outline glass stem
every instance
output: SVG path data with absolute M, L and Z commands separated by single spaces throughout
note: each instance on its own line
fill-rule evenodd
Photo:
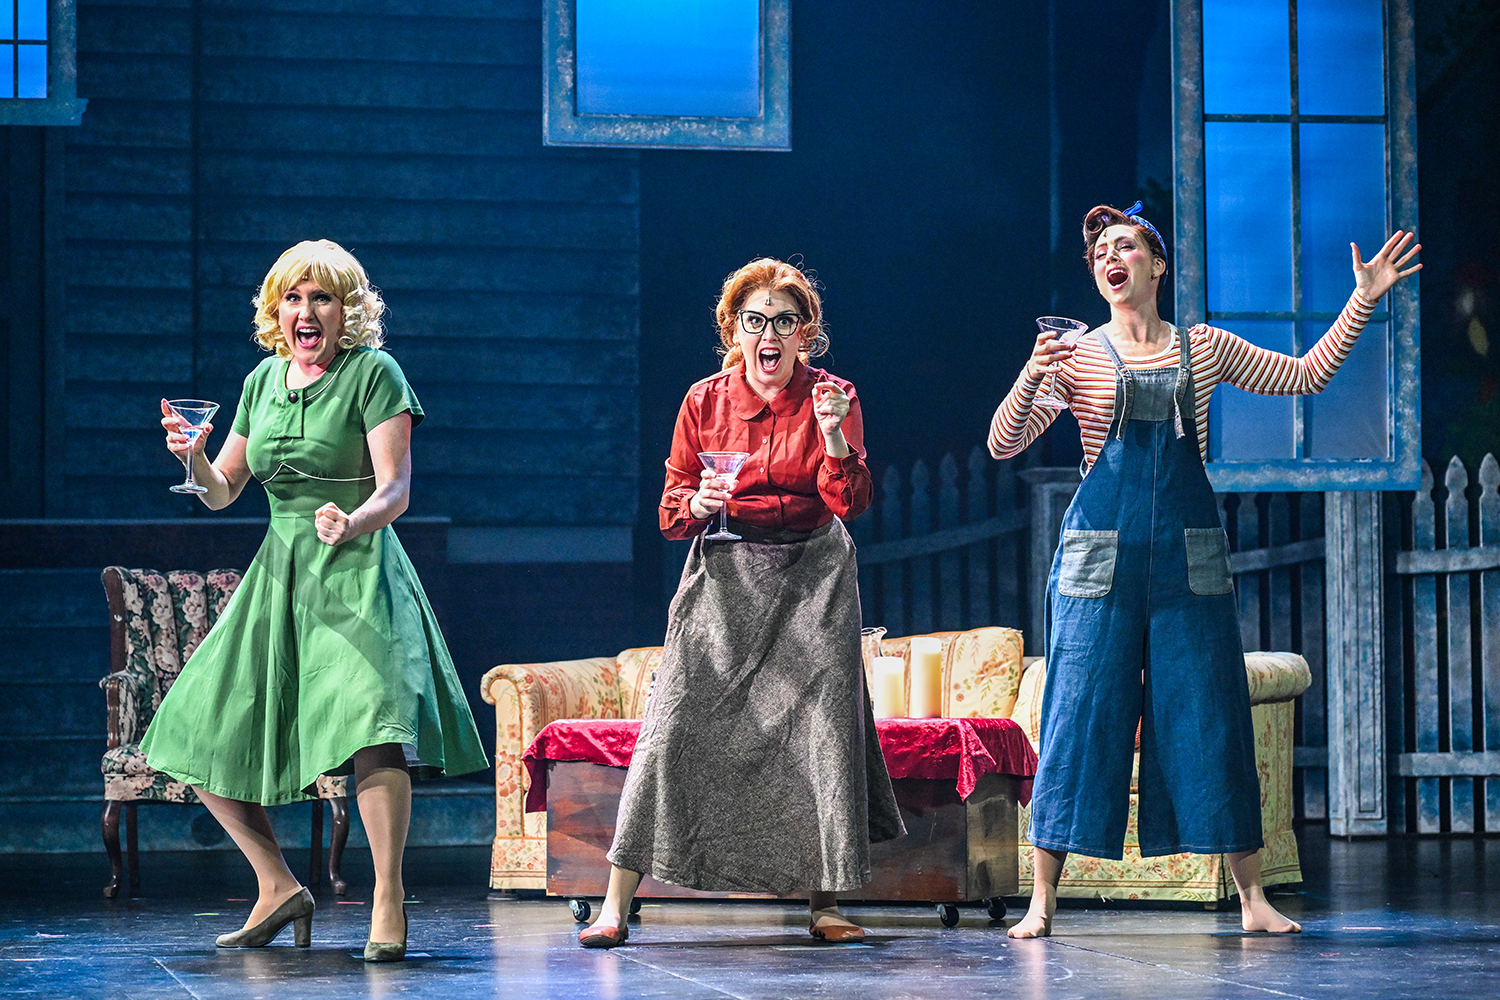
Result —
M 193 486 L 196 485 L 194 471 L 194 456 L 191 446 L 186 458 L 186 476 L 185 485 Z M 190 445 L 196 440 L 195 436 L 190 438 Z
M 719 519 L 719 534 L 728 534 L 727 523 L 727 500 L 721 508 Z

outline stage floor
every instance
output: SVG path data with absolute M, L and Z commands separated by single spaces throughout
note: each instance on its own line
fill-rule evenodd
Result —
M 0 996 L 133 999 L 138 998 L 366 997 L 465 998 L 773 998 L 814 996 L 877 998 L 1024 998 L 1413 997 L 1471 1000 L 1500 996 L 1500 839 L 1333 841 L 1315 827 L 1301 832 L 1306 881 L 1298 894 L 1277 896 L 1277 905 L 1304 924 L 1305 934 L 1277 938 L 1240 934 L 1235 911 L 1064 905 L 1053 940 L 1014 942 L 979 909 L 965 909 L 959 926 L 945 930 L 930 907 L 850 907 L 850 912 L 870 930 L 866 945 L 817 945 L 806 935 L 804 906 L 761 902 L 673 902 L 646 906 L 627 946 L 614 951 L 585 951 L 576 945 L 577 926 L 562 900 L 490 900 L 486 890 L 487 848 L 427 848 L 408 852 L 412 959 L 402 965 L 367 966 L 359 958 L 367 927 L 368 854 L 350 850 L 344 870 L 352 885 L 343 903 L 325 889 L 319 896 L 311 950 L 292 948 L 290 929 L 268 949 L 221 951 L 211 946 L 214 935 L 239 926 L 253 882 L 239 855 L 220 851 L 146 855 L 140 895 L 109 903 L 98 894 L 108 870 L 102 855 L 0 855 Z

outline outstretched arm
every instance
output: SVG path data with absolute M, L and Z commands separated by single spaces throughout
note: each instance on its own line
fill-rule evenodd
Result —
M 1356 289 L 1335 324 L 1302 356 L 1297 358 L 1255 346 L 1223 330 L 1209 328 L 1209 338 L 1224 381 L 1251 392 L 1274 395 L 1319 393 L 1323 391 L 1346 359 L 1379 301 L 1398 281 L 1421 270 L 1421 264 L 1409 265 L 1422 246 L 1412 245 L 1413 235 L 1397 230 L 1369 262 L 1363 261 L 1356 243 L 1351 245 Z

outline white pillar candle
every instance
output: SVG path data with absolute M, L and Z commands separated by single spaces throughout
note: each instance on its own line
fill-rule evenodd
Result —
M 941 640 L 935 637 L 915 637 L 910 642 L 910 690 L 908 714 L 912 718 L 936 718 L 942 715 L 942 651 Z
M 875 717 L 884 719 L 905 717 L 906 711 L 906 664 L 904 658 L 897 656 L 880 656 L 873 659 L 873 681 L 871 691 Z

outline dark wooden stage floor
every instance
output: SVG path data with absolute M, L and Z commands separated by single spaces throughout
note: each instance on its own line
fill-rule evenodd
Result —
M 1278 897 L 1278 904 L 1305 924 L 1306 934 L 1282 938 L 1242 935 L 1234 913 L 1163 907 L 1066 907 L 1059 915 L 1057 938 L 1014 943 L 980 910 L 965 910 L 959 927 L 944 929 L 931 908 L 850 907 L 872 932 L 865 946 L 817 946 L 805 935 L 804 907 L 763 902 L 647 904 L 627 946 L 613 952 L 583 951 L 574 942 L 577 926 L 561 900 L 491 900 L 485 889 L 485 849 L 424 849 L 408 852 L 412 959 L 402 965 L 366 966 L 359 957 L 367 926 L 368 856 L 351 851 L 345 868 L 352 884 L 346 903 L 322 892 L 310 951 L 291 948 L 289 932 L 265 950 L 217 951 L 213 935 L 239 925 L 251 884 L 247 868 L 234 853 L 206 852 L 146 856 L 144 885 L 138 897 L 109 902 L 98 896 L 106 871 L 102 855 L 0 855 L 0 996 L 95 998 L 407 997 L 464 1000 L 468 998 L 771 998 L 815 996 L 877 998 L 1074 998 L 1325 997 L 1478 1000 L 1500 996 L 1500 840 L 1403 840 L 1344 843 L 1311 828 L 1301 834 L 1307 880 L 1300 893 Z

